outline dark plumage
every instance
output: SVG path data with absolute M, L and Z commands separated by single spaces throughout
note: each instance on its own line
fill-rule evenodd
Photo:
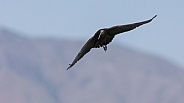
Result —
M 157 15 L 154 16 L 154 17 L 148 20 L 136 23 L 123 25 L 114 26 L 109 28 L 104 28 L 97 31 L 94 35 L 94 36 L 89 39 L 86 44 L 85 44 L 77 55 L 72 63 L 73 64 L 69 64 L 70 66 L 66 69 L 68 70 L 70 68 L 78 61 L 87 53 L 92 49 L 90 48 L 98 48 L 103 47 L 104 51 L 108 50 L 107 49 L 107 44 L 109 44 L 113 39 L 115 35 L 125 32 L 135 29 L 135 28 L 147 23 L 151 22 Z

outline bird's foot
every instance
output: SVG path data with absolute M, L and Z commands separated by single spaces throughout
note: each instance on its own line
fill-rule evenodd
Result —
M 106 53 L 107 50 L 107 46 L 105 45 L 103 45 L 103 48 Z

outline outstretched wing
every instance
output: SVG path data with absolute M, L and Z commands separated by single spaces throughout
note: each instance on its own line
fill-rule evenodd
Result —
M 86 44 L 85 44 L 77 55 L 72 63 L 73 64 L 68 64 L 70 65 L 67 69 L 67 70 L 71 68 L 76 62 L 77 64 L 77 60 L 78 61 L 87 53 L 92 49 L 90 48 L 93 48 L 95 44 L 95 43 L 98 38 L 97 38 L 94 36 L 88 40 Z
M 124 25 L 114 26 L 110 28 L 107 28 L 108 32 L 109 30 L 109 35 L 112 36 L 114 36 L 120 33 L 126 32 L 131 30 L 135 29 L 135 28 L 147 23 L 151 22 L 157 15 L 154 16 L 154 17 L 148 20 L 136 23 Z

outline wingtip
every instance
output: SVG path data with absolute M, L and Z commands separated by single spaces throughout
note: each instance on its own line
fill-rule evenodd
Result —
M 71 64 L 69 64 L 69 66 L 66 70 L 70 69 L 73 65 Z
M 70 63 L 69 66 L 66 70 L 70 69 L 72 66 Z
M 156 14 L 152 19 L 152 20 L 158 16 Z
M 68 67 L 66 70 L 70 69 L 72 67 Z

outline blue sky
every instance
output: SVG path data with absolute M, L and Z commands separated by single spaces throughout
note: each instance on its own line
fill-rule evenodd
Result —
M 184 5 L 183 7 L 184 1 L 182 0 L 169 0 L 165 1 L 155 0 L 149 0 L 145 1 L 141 0 L 97 0 L 99 1 L 91 0 L 32 0 L 28 1 L 24 0 L 0 0 L 0 26 L 5 27 L 22 34 L 33 37 L 47 37 L 65 39 L 71 40 L 86 41 L 99 29 L 105 27 L 109 27 L 120 24 L 124 24 L 136 22 L 149 19 L 156 14 L 159 16 L 153 21 L 149 24 L 145 25 L 123 35 L 118 35 L 112 43 L 120 44 L 145 52 L 152 54 L 158 55 L 175 63 L 184 67 L 184 36 L 183 32 L 184 22 L 183 17 L 184 19 Z

